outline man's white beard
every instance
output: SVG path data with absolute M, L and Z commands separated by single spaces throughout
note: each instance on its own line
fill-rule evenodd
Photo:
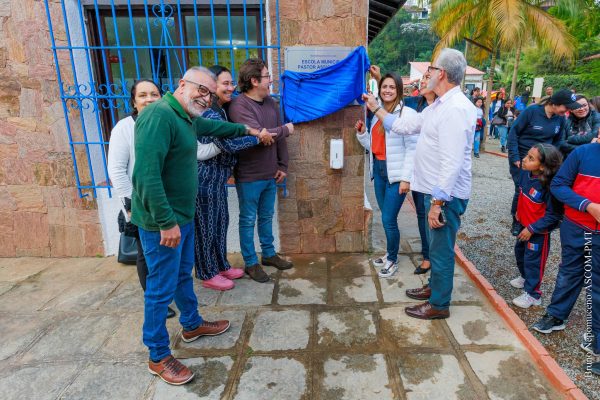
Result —
M 206 110 L 208 108 L 208 104 L 201 98 L 196 99 L 192 99 L 190 95 L 184 93 L 184 100 L 187 106 L 188 112 L 192 117 L 198 117 L 202 115 Z

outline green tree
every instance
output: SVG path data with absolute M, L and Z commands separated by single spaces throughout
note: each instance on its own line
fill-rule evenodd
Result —
M 441 37 L 434 51 L 434 57 L 443 48 L 450 47 L 466 38 L 478 46 L 469 46 L 469 57 L 479 61 L 491 55 L 490 71 L 488 78 L 488 92 L 492 91 L 497 58 L 501 51 L 509 51 L 516 48 L 519 55 L 524 42 L 531 40 L 547 50 L 554 60 L 572 61 L 575 53 L 575 40 L 567 31 L 564 23 L 541 8 L 541 0 L 432 0 L 432 29 Z M 486 110 L 490 107 L 491 96 L 486 97 Z M 515 69 L 518 69 L 518 62 L 515 62 Z

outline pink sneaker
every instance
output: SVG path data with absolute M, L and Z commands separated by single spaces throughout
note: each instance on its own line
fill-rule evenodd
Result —
M 224 277 L 231 280 L 236 279 L 242 278 L 244 275 L 244 270 L 241 268 L 231 268 L 225 271 L 221 271 L 219 274 Z
M 228 279 L 221 276 L 221 275 L 217 275 L 212 278 L 208 280 L 203 280 L 202 284 L 203 287 L 221 291 L 230 290 L 235 286 L 234 282 Z

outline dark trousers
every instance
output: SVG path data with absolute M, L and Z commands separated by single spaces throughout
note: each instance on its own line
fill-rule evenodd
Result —
M 560 233 L 562 250 L 561 255 L 561 261 L 551 302 L 547 309 L 548 314 L 563 320 L 568 319 L 583 287 L 586 291 L 586 309 L 591 306 L 592 316 L 591 330 L 597 339 L 597 343 L 600 343 L 600 234 L 586 233 L 583 229 L 566 219 L 561 224 Z M 595 349 L 599 352 L 600 348 Z M 589 257 L 591 252 L 591 260 Z
M 533 234 L 529 241 L 523 241 L 517 240 L 514 248 L 517 265 L 521 276 L 525 279 L 524 290 L 532 297 L 539 299 L 542 293 L 540 289 L 549 252 L 550 234 Z
M 422 251 L 422 255 L 424 260 L 429 260 L 429 245 L 427 237 L 427 223 L 428 225 L 425 203 L 425 194 L 416 191 L 412 191 L 412 195 L 416 210 L 418 226 L 421 242 Z
M 148 269 L 141 242 L 138 229 L 136 231 L 137 256 L 136 263 L 137 273 L 141 286 L 144 291 L 146 290 L 146 280 L 148 273 Z
M 514 192 L 511 207 L 511 214 L 514 218 L 516 214 L 519 194 L 519 182 L 520 168 L 516 166 L 511 162 L 509 160 L 509 171 L 513 181 L 514 185 Z

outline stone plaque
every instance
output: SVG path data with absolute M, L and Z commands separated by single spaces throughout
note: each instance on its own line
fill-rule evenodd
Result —
M 328 67 L 342 60 L 348 56 L 354 47 L 316 47 L 294 46 L 285 48 L 285 69 L 294 72 L 311 72 Z

